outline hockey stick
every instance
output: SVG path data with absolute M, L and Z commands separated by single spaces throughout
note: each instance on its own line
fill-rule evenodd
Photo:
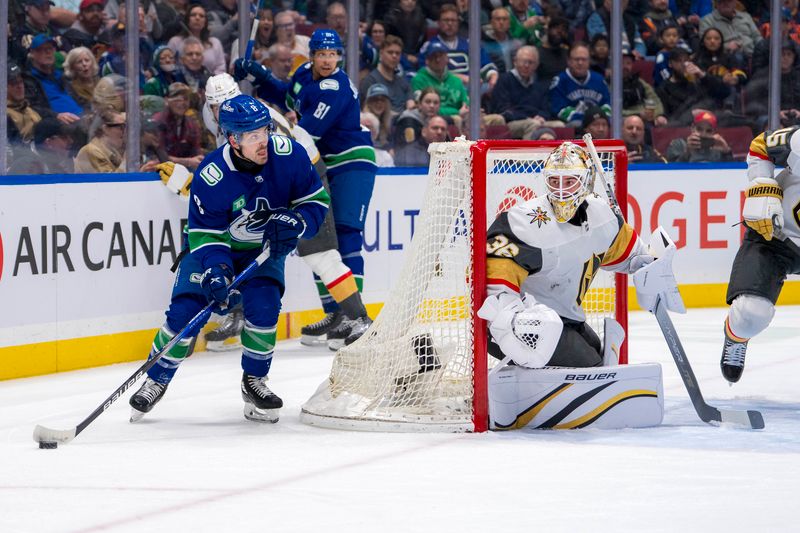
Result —
M 259 12 L 266 8 L 266 0 L 260 0 L 255 16 L 251 30 L 249 40 L 247 44 L 244 56 L 244 60 L 248 61 L 251 59 L 254 47 L 256 37 L 260 23 L 259 16 Z
M 185 337 L 187 333 L 207 320 L 216 306 L 216 301 L 207 305 L 180 331 L 159 351 L 150 358 L 140 367 L 87 417 L 74 428 L 67 430 L 57 430 L 38 425 L 34 429 L 33 440 L 40 443 L 68 443 L 72 440 L 116 401 L 166 353 Z M 257 268 L 269 257 L 269 245 L 239 274 L 235 277 L 228 288 L 230 292 L 235 289 Z
M 745 427 L 751 429 L 763 429 L 765 425 L 762 414 L 758 411 L 752 410 L 743 411 L 739 410 L 722 410 L 711 406 L 706 403 L 699 388 L 698 383 L 676 331 L 666 309 L 662 304 L 662 298 L 658 295 L 653 313 L 658 322 L 694 407 L 701 420 L 707 423 L 725 423 Z
M 591 158 L 596 168 L 597 173 L 600 178 L 613 210 L 619 216 L 624 217 L 620 206 L 613 189 L 606 178 L 600 159 L 590 133 L 587 133 L 583 136 L 583 140 L 590 153 Z

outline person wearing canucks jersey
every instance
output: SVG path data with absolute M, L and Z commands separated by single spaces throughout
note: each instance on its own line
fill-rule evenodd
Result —
M 357 290 L 357 283 L 363 283 L 364 265 L 362 254 L 363 232 L 367 210 L 372 193 L 377 168 L 370 133 L 360 126 L 360 108 L 357 89 L 345 73 L 337 66 L 343 51 L 343 45 L 337 33 L 331 30 L 319 29 L 313 33 L 309 44 L 311 60 L 297 69 L 291 80 L 286 82 L 276 79 L 267 68 L 256 61 L 240 58 L 235 62 L 234 77 L 239 80 L 248 79 L 257 89 L 258 97 L 296 112 L 299 125 L 312 136 L 327 167 L 331 194 L 331 205 L 337 236 L 338 248 L 344 262 L 354 274 L 346 286 L 337 286 L 340 292 Z M 371 322 L 368 316 L 341 319 L 335 328 L 335 317 L 342 313 L 335 300 L 322 297 L 326 316 L 323 320 L 326 330 L 328 347 L 335 350 L 354 341 L 367 330 Z
M 165 323 L 155 336 L 151 354 L 156 353 L 209 302 L 216 302 L 223 312 L 242 302 L 245 322 L 242 338 L 242 369 L 241 393 L 245 403 L 244 415 L 248 420 L 277 422 L 282 400 L 266 386 L 276 340 L 276 329 L 284 286 L 284 264 L 286 256 L 296 247 L 299 238 L 313 236 L 321 226 L 329 206 L 329 196 L 302 146 L 288 137 L 272 134 L 273 126 L 268 107 L 251 96 L 240 95 L 222 103 L 218 122 L 228 141 L 203 159 L 191 184 L 188 221 L 189 253 L 180 262 Z M 162 398 L 178 367 L 189 352 L 193 338 L 201 328 L 201 323 L 151 368 L 143 385 L 131 398 L 132 422 L 138 420 Z M 271 255 L 236 291 L 228 292 L 228 286 L 236 274 L 250 264 L 267 244 Z

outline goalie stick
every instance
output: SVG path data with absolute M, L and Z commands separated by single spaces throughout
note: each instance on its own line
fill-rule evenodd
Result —
M 615 194 L 606 177 L 598 154 L 593 142 L 592 136 L 589 132 L 583 136 L 583 140 L 588 150 L 589 150 L 592 161 L 601 180 L 609 201 L 614 212 L 620 217 L 624 217 L 620 206 Z
M 90 414 L 74 428 L 66 430 L 57 430 L 38 425 L 34 428 L 33 440 L 39 443 L 69 443 L 117 400 L 165 354 L 171 349 L 193 329 L 207 320 L 217 305 L 215 301 L 207 305 L 180 331 L 159 351 L 150 358 L 140 367 Z M 269 257 L 269 245 L 238 275 L 234 278 L 228 288 L 229 293 L 234 290 L 257 268 Z
M 659 296 L 656 301 L 655 307 L 653 312 L 658 322 L 694 407 L 701 420 L 707 423 L 725 423 L 752 429 L 763 429 L 765 425 L 762 414 L 758 411 L 752 410 L 726 410 L 713 407 L 706 403 L 700 390 L 697 380 L 669 315 Z

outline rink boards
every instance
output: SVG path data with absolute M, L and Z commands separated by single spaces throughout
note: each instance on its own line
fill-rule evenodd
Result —
M 181 235 L 188 203 L 167 192 L 155 174 L 52 176 L 19 176 L 0 178 L 0 317 L 0 380 L 141 359 L 146 355 L 155 330 L 161 324 L 174 278 L 170 268 L 181 246 Z M 728 275 L 744 226 L 731 226 L 739 221 L 745 183 L 744 163 L 717 165 L 641 165 L 629 170 L 629 221 L 646 240 L 653 229 L 662 224 L 680 247 L 675 260 L 675 274 L 688 307 L 723 306 Z M 366 282 L 364 296 L 372 315 L 376 314 L 402 268 L 404 254 L 411 241 L 427 181 L 424 169 L 385 169 L 378 175 L 365 231 Z M 280 338 L 298 335 L 301 325 L 321 315 L 310 271 L 297 256 L 287 259 L 287 287 L 279 329 Z M 781 304 L 800 304 L 800 284 L 791 280 L 784 288 Z M 631 308 L 635 309 L 635 298 L 631 290 Z

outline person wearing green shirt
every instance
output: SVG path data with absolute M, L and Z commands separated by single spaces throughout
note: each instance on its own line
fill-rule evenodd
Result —
M 411 82 L 412 90 L 416 95 L 426 87 L 435 87 L 441 98 L 440 114 L 458 118 L 460 113 L 466 111 L 469 101 L 467 91 L 460 79 L 448 70 L 448 61 L 447 50 L 441 43 L 433 42 L 426 55 L 426 66 L 420 69 Z

